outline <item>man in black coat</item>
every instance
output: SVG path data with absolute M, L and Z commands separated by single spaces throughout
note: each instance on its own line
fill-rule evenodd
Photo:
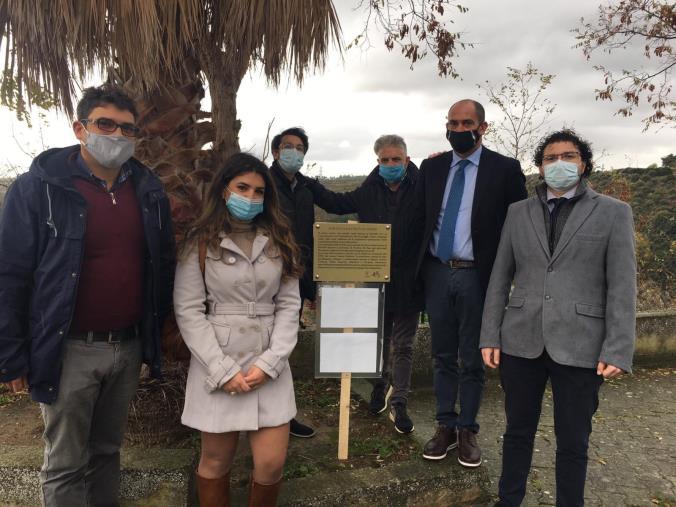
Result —
M 301 261 L 304 267 L 304 273 L 300 280 L 301 311 L 305 300 L 315 301 L 316 288 L 313 278 L 313 236 L 314 210 L 313 195 L 306 186 L 306 179 L 299 173 L 304 161 L 304 156 L 309 147 L 308 136 L 302 128 L 295 127 L 284 130 L 274 137 L 271 143 L 271 150 L 274 160 L 270 168 L 270 172 L 278 194 L 282 210 L 291 225 L 297 243 L 301 252 Z M 312 428 L 302 424 L 293 418 L 290 423 L 290 435 L 305 438 L 313 437 L 316 433 Z
M 449 450 L 459 446 L 458 461 L 467 468 L 481 465 L 481 452 L 476 439 L 479 426 L 476 420 L 484 381 L 484 372 L 481 354 L 478 347 L 484 299 L 508 206 L 527 197 L 525 179 L 518 161 L 501 155 L 482 146 L 482 137 L 487 128 L 484 109 L 477 101 L 461 100 L 449 109 L 446 136 L 454 150 L 423 161 L 416 188 L 416 229 L 421 231 L 422 237 L 416 265 L 424 285 L 426 306 L 430 321 L 434 367 L 434 387 L 437 404 L 436 417 L 438 425 L 435 435 L 425 446 L 422 457 L 434 460 L 443 459 Z M 459 413 L 455 409 L 458 398 L 460 402 Z
M 415 428 L 407 413 L 406 406 L 410 382 L 414 339 L 423 299 L 421 291 L 416 290 L 415 281 L 416 256 L 418 249 L 417 236 L 411 226 L 414 215 L 414 189 L 419 169 L 410 161 L 404 140 L 398 135 L 385 135 L 376 140 L 374 148 L 379 164 L 356 190 L 345 193 L 336 193 L 328 190 L 315 180 L 306 179 L 306 185 L 314 195 L 315 203 L 329 213 L 342 214 L 357 213 L 361 222 L 370 223 L 386 223 L 392 225 L 391 266 L 391 282 L 385 285 L 385 312 L 382 378 L 376 382 L 371 396 L 370 411 L 376 415 L 388 408 L 388 398 L 390 402 L 390 417 L 399 433 L 411 433 Z

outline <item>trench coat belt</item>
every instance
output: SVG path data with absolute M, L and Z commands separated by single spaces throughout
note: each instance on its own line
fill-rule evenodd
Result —
M 275 310 L 275 304 L 270 304 L 251 302 L 244 304 L 237 304 L 215 303 L 212 302 L 208 304 L 209 308 L 208 313 L 214 315 L 245 315 L 252 318 L 261 315 L 273 315 Z

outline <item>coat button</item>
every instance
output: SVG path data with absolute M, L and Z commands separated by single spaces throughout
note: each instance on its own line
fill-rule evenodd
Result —
M 260 331 L 260 326 L 256 325 L 252 325 L 254 326 L 251 326 L 251 329 L 255 331 Z
M 77 276 L 77 273 L 73 272 L 71 276 L 74 278 Z
M 51 387 L 51 385 L 48 389 L 49 392 L 53 392 L 54 391 L 54 387 Z
M 545 295 L 545 300 L 550 300 L 551 298 L 551 296 L 549 295 Z
M 547 271 L 550 272 L 554 271 L 552 270 L 554 269 L 550 266 L 551 267 L 548 267 Z
M 227 260 L 228 264 L 234 264 L 236 262 L 236 258 L 231 256 Z
M 61 329 L 59 332 L 59 336 L 60 334 L 62 336 L 64 333 L 63 329 L 62 331 Z

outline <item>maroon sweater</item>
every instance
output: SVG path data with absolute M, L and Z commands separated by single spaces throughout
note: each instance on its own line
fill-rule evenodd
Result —
M 100 184 L 76 177 L 72 179 L 76 188 L 86 200 L 88 209 L 84 245 L 84 254 L 79 281 L 75 308 L 70 332 L 119 330 L 136 324 L 140 321 L 143 309 L 144 241 L 143 226 L 140 208 L 130 177 L 114 190 L 114 199 Z

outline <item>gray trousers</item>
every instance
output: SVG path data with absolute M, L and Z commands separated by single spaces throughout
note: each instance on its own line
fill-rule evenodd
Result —
M 414 340 L 420 316 L 419 312 L 400 313 L 386 312 L 384 318 L 383 355 L 383 362 L 382 383 L 391 383 L 393 390 L 390 403 L 406 403 L 411 381 Z
M 40 404 L 45 425 L 43 437 L 45 445 L 43 466 L 40 473 L 41 491 L 43 504 L 48 507 L 118 506 L 120 474 L 120 449 L 125 431 L 129 405 L 138 385 L 142 356 L 141 339 L 137 338 L 113 344 L 70 339 L 65 340 L 63 362 L 58 399 L 52 404 Z

